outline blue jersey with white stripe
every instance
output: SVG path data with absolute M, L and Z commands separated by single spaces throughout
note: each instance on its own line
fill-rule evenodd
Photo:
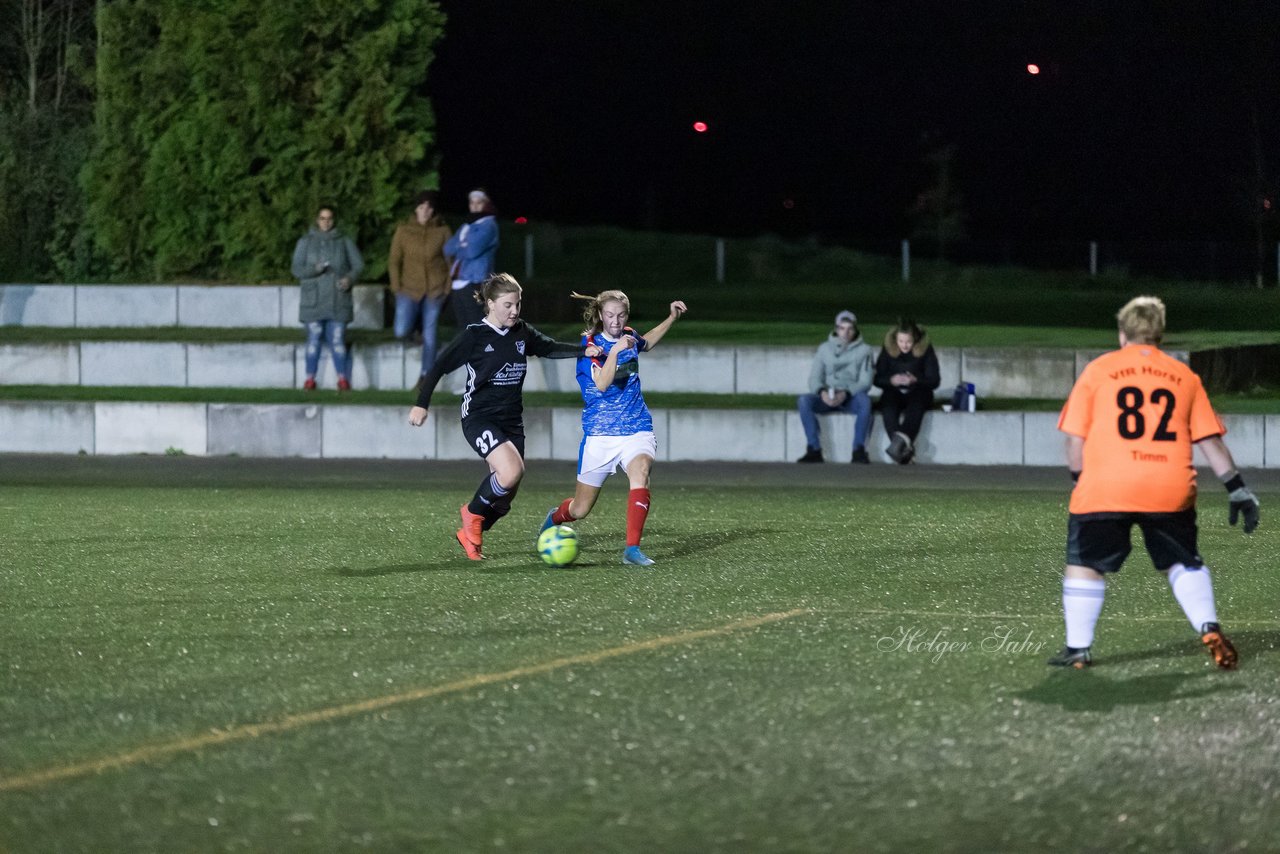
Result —
M 625 436 L 653 430 L 652 418 L 643 397 L 640 383 L 638 354 L 645 349 L 645 341 L 629 328 L 623 332 L 636 337 L 636 347 L 619 353 L 616 372 L 612 383 L 602 392 L 596 387 L 592 372 L 593 365 L 601 367 L 616 343 L 601 333 L 583 337 L 583 345 L 595 344 L 605 351 L 595 358 L 583 357 L 578 359 L 576 376 L 582 392 L 584 403 L 582 422 L 583 431 L 585 436 Z

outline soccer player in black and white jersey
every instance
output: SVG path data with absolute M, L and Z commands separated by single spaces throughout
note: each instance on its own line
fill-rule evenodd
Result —
M 465 380 L 460 418 L 465 438 L 479 456 L 487 462 L 491 473 L 481 483 L 470 502 L 461 506 L 462 527 L 455 534 L 469 560 L 482 560 L 482 534 L 508 512 L 524 473 L 524 441 L 522 388 L 527 370 L 527 357 L 568 358 L 599 355 L 602 348 L 553 340 L 520 319 L 522 288 L 510 274 L 496 274 L 485 281 L 476 296 L 486 307 L 485 318 L 464 328 L 439 356 L 431 369 L 423 376 L 417 403 L 409 413 L 409 424 L 420 427 L 426 421 L 433 392 L 443 376 L 465 365 Z

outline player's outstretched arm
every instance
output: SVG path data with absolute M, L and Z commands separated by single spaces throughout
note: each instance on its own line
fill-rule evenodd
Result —
M 1242 515 L 1244 520 L 1243 529 L 1246 534 L 1252 533 L 1258 526 L 1260 520 L 1259 502 L 1255 494 L 1245 486 L 1244 480 L 1236 468 L 1235 461 L 1220 434 L 1202 440 L 1196 443 L 1203 453 L 1215 473 L 1223 483 L 1229 494 L 1229 524 L 1235 526 Z
M 652 350 L 664 336 L 678 318 L 688 310 L 684 302 L 677 299 L 670 304 L 668 317 L 642 337 L 646 344 L 645 351 Z
M 586 357 L 593 358 L 602 353 L 602 348 L 594 344 L 583 345 L 579 342 L 568 342 L 555 340 L 541 332 L 526 322 L 525 324 L 527 336 L 526 345 L 526 354 L 542 358 L 561 359 Z
M 624 335 L 614 346 L 610 351 L 603 365 L 592 367 L 592 377 L 597 389 L 603 393 L 611 385 L 616 375 L 618 357 L 620 353 L 635 346 L 635 339 L 630 335 Z

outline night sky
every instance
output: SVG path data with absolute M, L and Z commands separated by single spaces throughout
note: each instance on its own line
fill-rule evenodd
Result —
M 504 216 L 736 235 L 770 232 L 865 245 L 906 237 L 908 208 L 930 181 L 924 155 L 940 146 L 955 145 L 954 172 L 970 235 L 981 240 L 1251 239 L 1258 150 L 1271 177 L 1280 164 L 1280 3 L 1260 1 L 861 2 L 842 0 L 772 2 L 561 0 L 441 0 L 449 19 L 428 86 L 437 112 L 442 188 L 453 211 L 473 184 L 488 187 Z M 711 126 L 705 135 L 691 130 L 697 119 Z

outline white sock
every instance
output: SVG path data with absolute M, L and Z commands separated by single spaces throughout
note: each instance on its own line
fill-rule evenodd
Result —
M 1210 575 L 1208 567 L 1189 568 L 1182 564 L 1174 564 L 1168 571 L 1167 577 L 1175 597 L 1197 633 L 1205 623 L 1217 622 L 1216 608 Z
M 1103 606 L 1105 591 L 1105 581 L 1099 580 L 1063 578 L 1063 605 L 1066 628 L 1066 645 L 1075 648 L 1089 647 L 1093 643 L 1095 627 Z

